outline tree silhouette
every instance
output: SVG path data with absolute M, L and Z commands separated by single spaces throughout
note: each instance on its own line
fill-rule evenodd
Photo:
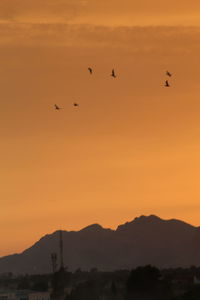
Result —
M 132 270 L 127 282 L 127 288 L 128 292 L 139 291 L 148 290 L 152 290 L 158 283 L 160 276 L 160 272 L 157 268 L 153 267 L 150 265 L 143 267 L 139 267 L 134 270 Z
M 162 288 L 161 285 L 160 279 L 161 275 L 159 270 L 157 268 L 150 266 L 152 265 L 148 265 L 144 267 L 139 267 L 134 270 L 131 271 L 129 278 L 128 277 L 126 288 L 127 286 L 127 299 L 135 299 L 133 300 L 142 299 L 155 299 L 159 299 L 160 295 L 159 295 Z M 164 297 L 161 299 L 165 299 Z

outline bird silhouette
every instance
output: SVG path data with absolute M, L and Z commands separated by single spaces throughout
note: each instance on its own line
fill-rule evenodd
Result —
M 56 104 L 54 105 L 55 109 L 56 110 L 60 110 L 62 108 L 60 107 Z
M 74 108 L 75 107 L 79 107 L 79 104 L 77 103 L 73 103 Z
M 115 70 L 113 68 L 111 75 L 113 78 L 116 78 Z
M 170 87 L 170 85 L 167 79 L 165 82 L 165 87 Z
M 88 70 L 92 76 L 93 71 L 94 70 L 90 67 L 88 67 Z
M 173 76 L 171 75 L 173 74 L 168 71 L 166 71 L 166 75 L 170 77 Z

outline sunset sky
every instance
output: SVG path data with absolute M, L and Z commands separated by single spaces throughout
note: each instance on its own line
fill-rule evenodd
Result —
M 166 1 L 150 0 L 0 0 L 0 90 L 1 94 L 0 127 L 1 144 L 0 169 L 1 184 L 0 195 L 0 235 L 1 239 L 0 256 L 21 251 L 35 242 L 42 236 L 58 229 L 77 230 L 93 223 L 98 223 L 105 227 L 113 228 L 142 214 L 155 214 L 163 218 L 178 218 L 195 225 L 200 225 L 200 71 L 200 0 Z M 166 69 L 174 74 L 169 80 L 172 87 L 164 88 Z M 110 75 L 114 67 L 118 77 L 114 80 Z M 53 106 L 56 103 L 64 109 L 56 112 Z M 90 75 L 87 69 L 90 65 L 94 70 L 94 75 Z M 81 104 L 78 109 L 73 107 L 73 101 Z

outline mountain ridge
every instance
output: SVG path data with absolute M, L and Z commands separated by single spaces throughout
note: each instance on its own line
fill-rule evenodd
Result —
M 200 242 L 200 228 L 176 219 L 164 220 L 154 215 L 145 216 L 144 215 L 135 218 L 131 221 L 118 226 L 115 230 L 103 227 L 97 223 L 89 225 L 78 231 L 66 231 L 62 230 L 63 235 L 64 253 L 64 257 L 65 263 L 72 271 L 80 268 L 89 270 L 94 267 L 104 270 L 127 269 L 146 264 L 153 264 L 159 267 L 172 267 L 196 265 L 200 265 L 200 256 L 199 252 Z M 6 272 L 21 273 L 47 273 L 51 272 L 50 254 L 54 252 L 59 252 L 59 230 L 44 236 L 31 246 L 20 253 L 6 256 L 0 258 L 0 273 Z

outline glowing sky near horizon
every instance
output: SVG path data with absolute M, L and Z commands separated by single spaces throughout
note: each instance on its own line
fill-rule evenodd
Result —
M 0 0 L 0 87 L 1 95 L 0 126 L 1 143 L 0 170 L 1 185 L 0 194 L 1 207 L 0 212 L 0 234 L 1 238 L 0 255 L 21 251 L 32 244 L 43 235 L 61 228 L 68 230 L 76 230 L 93 223 L 99 223 L 105 227 L 115 228 L 118 224 L 128 221 L 141 214 L 155 214 L 163 218 L 178 218 L 199 226 L 200 200 L 199 182 L 200 178 L 200 84 L 200 1 L 175 1 L 169 0 L 167 5 L 159 0 L 114 0 L 42 0 Z M 174 73 L 170 80 L 171 88 L 167 89 L 163 87 L 166 69 Z M 116 68 L 117 78 L 113 80 L 110 76 L 112 68 Z M 58 112 L 52 108 L 55 102 L 64 109 Z M 88 66 L 93 67 L 94 73 L 91 77 L 87 70 Z M 73 102 L 80 103 L 80 109 L 74 109 Z

